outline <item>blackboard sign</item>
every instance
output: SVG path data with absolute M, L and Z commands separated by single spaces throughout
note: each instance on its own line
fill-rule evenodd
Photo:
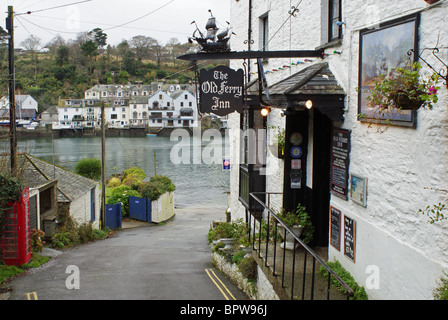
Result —
M 223 116 L 233 112 L 241 112 L 243 108 L 243 102 L 244 74 L 242 69 L 234 70 L 224 66 L 219 66 L 210 70 L 201 69 L 199 77 L 200 109 L 202 113 L 212 113 L 219 116 Z
M 340 249 L 340 240 L 341 214 L 340 210 L 337 209 L 333 207 L 330 207 L 330 244 L 339 251 Z
M 356 234 L 356 221 L 346 216 L 344 216 L 344 255 L 350 259 L 354 262 L 355 262 L 355 256 Z
M 336 195 L 348 201 L 348 176 L 350 145 L 350 138 L 351 132 L 350 130 L 340 129 L 335 128 L 334 127 L 332 137 L 331 164 L 331 192 Z

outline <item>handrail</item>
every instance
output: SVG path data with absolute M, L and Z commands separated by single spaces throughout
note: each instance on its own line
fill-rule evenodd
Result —
M 328 284 L 329 287 L 330 283 L 330 275 L 334 277 L 339 284 L 346 290 L 347 294 L 347 298 L 354 296 L 354 292 L 322 259 L 319 255 L 306 244 L 295 234 L 291 230 L 277 215 L 270 207 L 270 195 L 274 194 L 281 195 L 284 193 L 278 192 L 251 192 L 250 195 L 252 198 L 268 211 L 268 216 L 271 215 L 276 219 L 276 228 L 275 233 L 277 233 L 277 227 L 279 223 L 285 230 L 285 236 L 287 232 L 294 237 L 294 247 L 297 241 L 300 245 L 307 251 L 305 252 L 311 254 L 314 258 L 313 262 L 314 264 L 316 259 L 327 271 L 329 273 Z M 267 199 L 268 205 L 257 197 L 256 195 L 268 195 Z M 295 266 L 295 252 L 294 250 L 293 271 Z M 269 220 L 268 223 L 268 227 L 267 244 L 269 237 Z M 274 270 L 273 272 L 275 276 L 275 261 L 274 264 Z M 314 276 L 314 266 L 313 268 L 313 278 Z M 305 266 L 306 264 L 306 255 L 305 257 Z M 291 293 L 291 298 L 293 296 Z M 266 243 L 266 247 L 268 246 Z M 267 265 L 267 258 L 266 263 Z M 305 279 L 305 272 L 304 277 Z M 294 271 L 293 274 L 294 277 Z

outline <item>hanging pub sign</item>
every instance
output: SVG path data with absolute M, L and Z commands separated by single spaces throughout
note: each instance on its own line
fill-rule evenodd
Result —
M 212 113 L 219 116 L 224 116 L 233 112 L 242 112 L 243 107 L 244 77 L 243 69 L 234 70 L 225 66 L 219 66 L 209 70 L 201 69 L 199 76 L 200 111 L 203 113 Z
M 349 130 L 334 128 L 332 135 L 331 163 L 331 192 L 336 195 L 348 201 L 348 176 L 349 164 L 350 142 L 350 137 L 351 131 Z

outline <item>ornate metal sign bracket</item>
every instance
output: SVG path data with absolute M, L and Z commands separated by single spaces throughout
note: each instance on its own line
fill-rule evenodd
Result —
M 427 61 L 419 54 L 417 53 L 418 58 L 422 61 L 445 81 L 445 85 L 448 87 L 447 77 L 448 69 L 448 65 L 444 62 L 442 61 L 438 55 L 439 51 L 439 48 L 425 48 L 420 52 L 422 53 L 426 50 L 432 50 L 432 53 L 435 58 L 443 64 L 444 68 L 437 70 Z M 416 54 L 413 49 L 412 49 L 408 51 L 408 56 L 410 56 L 414 54 Z

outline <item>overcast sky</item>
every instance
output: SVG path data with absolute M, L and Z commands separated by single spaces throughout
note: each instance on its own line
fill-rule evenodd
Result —
M 5 29 L 5 21 L 8 6 L 13 6 L 15 14 L 15 47 L 21 47 L 21 42 L 32 34 L 40 38 L 43 47 L 58 34 L 67 39 L 75 39 L 78 33 L 91 30 L 98 27 L 103 29 L 108 36 L 107 43 L 115 46 L 124 39 L 128 40 L 137 35 L 149 36 L 156 39 L 163 45 L 171 38 L 176 38 L 184 44 L 195 29 L 191 22 L 195 20 L 201 30 L 205 30 L 205 24 L 210 15 L 209 8 L 218 21 L 218 27 L 225 27 L 226 21 L 230 21 L 230 0 L 92 0 L 88 1 L 78 0 L 0 0 L 0 25 Z M 32 14 L 25 14 L 30 10 Z

